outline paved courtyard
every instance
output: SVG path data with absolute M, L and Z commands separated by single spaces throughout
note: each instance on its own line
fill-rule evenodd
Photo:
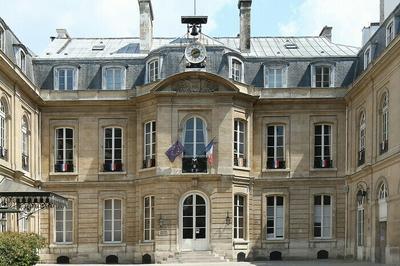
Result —
M 307 266 L 312 265 L 335 266 L 343 266 L 341 265 L 350 266 L 372 266 L 383 265 L 381 264 L 372 263 L 364 262 L 360 262 L 337 260 L 326 260 L 320 261 L 322 260 L 316 261 L 278 261 L 270 262 L 272 261 L 266 262 L 234 262 L 212 263 L 201 263 L 203 262 L 196 263 L 174 264 L 165 264 L 171 266 L 177 265 L 175 266 L 198 266 L 202 265 L 213 266 Z M 57 266 L 57 264 L 40 264 L 37 266 Z M 141 265 L 149 265 L 147 264 L 131 264 L 136 266 Z M 85 264 L 86 266 L 95 265 L 100 265 L 98 264 Z M 400 265 L 393 265 L 396 266 L 400 266 Z M 73 263 L 69 265 L 74 265 Z

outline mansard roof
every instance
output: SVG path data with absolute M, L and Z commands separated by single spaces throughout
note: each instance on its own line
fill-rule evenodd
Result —
M 325 37 L 255 37 L 251 38 L 251 47 L 250 52 L 241 54 L 245 57 L 258 58 L 315 58 L 338 57 L 355 57 L 359 51 L 359 48 L 351 46 L 336 44 L 332 42 Z M 140 52 L 139 38 L 55 38 L 50 44 L 44 54 L 40 56 L 40 59 L 83 59 L 92 58 L 96 59 L 103 58 L 143 58 L 148 55 Z M 209 47 L 220 47 L 239 52 L 240 37 L 212 37 L 202 34 L 200 38 L 202 43 Z M 189 41 L 185 36 L 178 38 L 153 38 L 152 47 L 151 52 L 164 47 L 185 47 Z

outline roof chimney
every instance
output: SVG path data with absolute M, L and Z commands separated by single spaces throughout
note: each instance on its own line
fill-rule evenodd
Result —
M 380 25 L 382 25 L 385 19 L 385 0 L 380 0 Z
M 243 52 L 249 52 L 250 50 L 251 26 L 251 10 L 252 0 L 239 0 L 238 5 L 239 10 L 240 8 L 240 51 Z
M 330 41 L 332 41 L 332 27 L 324 26 L 324 27 L 319 35 L 320 37 L 324 37 Z
M 56 29 L 57 34 L 57 38 L 60 39 L 70 39 L 70 37 L 66 29 Z
M 138 0 L 140 13 L 140 51 L 143 53 L 148 53 L 150 50 L 152 45 L 153 33 L 153 20 L 154 20 L 152 7 L 151 0 Z

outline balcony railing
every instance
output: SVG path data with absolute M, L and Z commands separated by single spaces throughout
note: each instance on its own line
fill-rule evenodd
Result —
M 324 168 L 322 169 L 329 168 L 333 168 L 333 161 L 329 159 L 319 159 L 319 158 L 314 160 L 314 168 L 319 169 Z
M 154 167 L 155 167 L 155 160 L 154 158 L 150 159 L 152 158 L 148 158 L 144 160 L 143 161 L 143 169 Z
M 267 169 L 286 169 L 286 162 L 284 160 L 280 160 L 268 159 L 267 162 L 267 166 L 266 164 Z
M 69 163 L 57 163 L 59 164 L 55 164 L 55 172 L 74 172 L 74 165 Z
M 24 154 L 22 154 L 22 169 L 26 171 L 30 170 L 29 169 L 29 156 Z
M 123 170 L 123 164 L 121 163 L 110 163 L 108 162 L 103 164 L 103 171 L 106 172 L 122 172 Z
M 358 166 L 360 166 L 364 164 L 365 162 L 365 149 L 361 150 L 358 152 Z
M 6 148 L 2 147 L 0 147 L 0 159 L 7 160 L 8 160 L 8 150 Z
M 380 155 L 382 155 L 382 154 L 387 152 L 388 150 L 388 140 L 384 140 L 386 141 L 382 141 L 380 144 Z
M 207 173 L 207 158 L 205 157 L 196 157 L 198 158 L 190 157 L 186 157 L 182 158 L 182 172 L 185 173 Z

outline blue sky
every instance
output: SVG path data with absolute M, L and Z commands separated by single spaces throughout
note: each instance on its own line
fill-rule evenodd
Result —
M 66 28 L 72 37 L 119 37 L 138 36 L 139 24 L 138 7 L 137 0 L 0 0 L 0 15 L 23 42 L 37 54 L 41 54 L 48 45 L 50 36 L 55 36 L 55 28 Z M 321 29 L 326 25 L 333 26 L 333 41 L 337 43 L 360 46 L 362 28 L 370 23 L 379 19 L 379 0 L 253 0 L 252 13 L 252 36 L 307 36 L 318 35 Z M 197 0 L 198 10 L 197 15 L 209 15 L 209 23 L 202 32 L 212 36 L 236 36 L 239 31 L 239 14 L 237 6 L 237 0 Z M 152 0 L 155 17 L 155 36 L 184 36 L 186 28 L 180 22 L 180 15 L 193 15 L 193 0 Z

